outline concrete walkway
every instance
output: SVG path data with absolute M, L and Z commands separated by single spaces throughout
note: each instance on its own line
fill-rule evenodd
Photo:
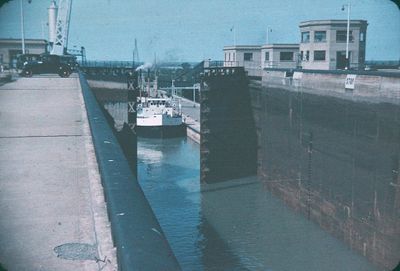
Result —
M 38 76 L 31 78 L 23 78 L 0 87 L 0 263 L 9 270 L 116 270 L 116 261 L 97 164 L 78 77 L 74 74 L 69 78 L 61 78 L 57 76 Z
M 181 100 L 181 104 L 183 119 L 188 128 L 187 129 L 187 136 L 199 144 L 200 144 L 200 110 L 200 104 L 184 98 L 178 96 L 174 96 L 177 97 Z
M 173 95 L 173 98 L 178 99 L 179 99 L 181 104 L 182 114 L 183 115 L 185 124 L 189 126 L 194 130 L 199 133 L 200 133 L 200 104 L 196 102 L 194 102 L 190 100 L 177 95 Z M 161 93 L 166 94 L 167 92 L 161 89 Z
M 191 139 L 199 144 L 200 144 L 200 109 L 200 104 L 196 102 L 194 102 L 188 99 L 175 95 L 172 96 L 180 100 L 183 119 L 183 122 L 186 124 L 187 128 L 187 137 L 191 138 Z

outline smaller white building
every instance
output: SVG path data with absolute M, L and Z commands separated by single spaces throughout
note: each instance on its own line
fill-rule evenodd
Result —
M 261 64 L 260 60 L 261 54 L 261 46 L 255 45 L 238 45 L 234 46 L 225 46 L 223 50 L 224 50 L 224 67 L 244 67 L 247 69 L 253 69 L 257 68 L 260 69 Z
M 262 68 L 297 68 L 299 65 L 299 44 L 269 44 L 261 46 L 261 58 Z

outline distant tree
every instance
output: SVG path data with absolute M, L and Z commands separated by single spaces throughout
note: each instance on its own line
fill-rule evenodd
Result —
M 400 9 L 400 0 L 390 0 L 392 1 L 396 4 L 399 9 Z M 400 271 L 400 267 L 399 265 L 399 269 Z M 395 271 L 397 271 L 396 269 Z M 399 264 L 400 266 L 400 263 Z
M 186 63 L 182 63 L 181 66 L 184 71 L 188 71 L 191 67 L 191 65 L 189 63 L 185 62 Z
M 0 0 L 0 8 L 6 3 L 12 1 L 10 0 Z

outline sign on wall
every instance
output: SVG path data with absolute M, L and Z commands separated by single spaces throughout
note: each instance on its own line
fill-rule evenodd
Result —
M 301 72 L 294 72 L 293 77 L 294 80 L 301 80 L 302 78 L 303 73 Z
M 348 74 L 345 81 L 345 89 L 349 89 L 354 90 L 355 84 L 356 75 L 354 74 Z

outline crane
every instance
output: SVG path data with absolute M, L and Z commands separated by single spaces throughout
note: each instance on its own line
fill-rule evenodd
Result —
M 72 0 L 59 0 L 57 18 L 55 23 L 50 21 L 50 10 L 49 13 L 49 30 L 53 28 L 53 33 L 55 32 L 54 42 L 53 42 L 50 54 L 55 55 L 60 55 L 60 56 L 65 54 L 68 42 L 68 38 L 69 26 L 71 12 L 72 4 Z

